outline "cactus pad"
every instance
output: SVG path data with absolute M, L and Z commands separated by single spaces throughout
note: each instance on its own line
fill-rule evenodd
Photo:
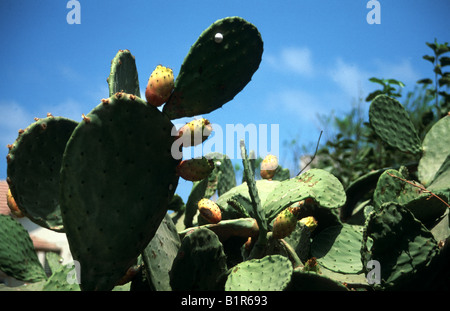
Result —
M 116 92 L 122 92 L 132 94 L 140 97 L 140 92 L 137 68 L 136 67 L 135 58 L 129 50 L 119 50 L 114 58 L 111 62 L 111 69 L 110 74 L 107 80 L 109 88 L 109 97 L 113 96 Z
M 418 171 L 419 180 L 426 186 L 430 185 L 435 175 L 446 159 L 450 154 L 450 116 L 446 116 L 438 121 L 429 131 L 426 135 L 423 142 L 423 155 L 419 162 Z
M 155 235 L 149 244 L 145 249 L 143 253 L 143 259 L 145 264 L 146 274 L 154 289 L 160 291 L 171 291 L 169 273 L 172 266 L 173 261 L 177 254 L 181 244 L 181 242 L 173 222 L 168 214 L 166 214 Z
M 331 226 L 323 230 L 313 239 L 311 247 L 311 255 L 316 258 L 318 262 L 326 268 L 333 271 L 341 273 L 354 274 L 360 273 L 362 269 L 360 249 L 361 249 L 363 227 L 346 224 L 341 225 Z
M 216 234 L 210 230 L 205 228 L 201 228 L 185 236 L 182 242 L 179 252 L 174 260 L 172 268 L 170 272 L 170 284 L 173 290 L 219 290 L 221 287 L 219 279 L 227 272 L 226 256 L 224 252 L 223 247 Z
M 190 50 L 183 63 L 175 83 L 174 92 L 169 100 L 163 107 L 163 111 L 172 119 L 209 113 L 231 100 L 246 86 L 259 66 L 263 51 L 263 43 L 257 28 L 240 17 L 229 17 L 217 21 L 204 31 Z M 216 42 L 215 36 L 219 32 L 223 37 L 222 42 Z
M 381 273 L 381 287 L 392 289 L 417 289 L 413 282 L 418 274 L 423 272 L 438 251 L 437 243 L 430 232 L 407 209 L 396 204 L 387 203 L 383 205 L 380 211 L 371 213 L 367 221 L 363 237 L 363 242 L 361 250 L 363 267 L 366 267 L 369 260 L 376 260 L 380 263 Z
M 310 170 L 296 177 L 284 181 L 266 197 L 267 199 L 265 204 L 266 214 L 269 221 L 275 218 L 278 213 L 286 207 L 294 203 L 309 197 L 314 199 L 320 206 L 328 208 L 338 208 L 345 204 L 346 199 L 346 195 L 343 187 L 339 180 L 333 175 L 324 170 L 318 169 L 310 169 Z
M 385 95 L 378 95 L 372 102 L 369 109 L 369 117 L 370 123 L 378 136 L 389 145 L 402 151 L 417 154 L 421 152 L 421 142 L 408 113 L 402 105 L 397 100 Z
M 59 198 L 59 185 L 60 177 L 59 173 L 62 159 L 66 144 L 78 123 L 74 121 L 60 117 L 49 116 L 30 125 L 18 138 L 11 148 L 7 157 L 8 166 L 7 171 L 9 186 L 19 208 L 26 216 L 39 225 L 55 231 L 63 231 L 63 224 L 61 216 Z
M 47 278 L 44 270 L 39 261 L 31 240 L 28 233 L 20 223 L 8 215 L 0 215 L 0 271 L 2 271 L 8 275 L 22 281 L 29 282 L 38 282 L 46 279 Z
M 145 101 L 131 94 L 117 93 L 113 97 L 104 100 L 87 115 L 74 131 L 67 145 L 62 162 L 61 175 L 61 209 L 65 228 L 73 257 L 81 263 L 81 289 L 86 290 L 108 290 L 113 288 L 115 284 L 126 272 L 153 237 L 166 213 L 168 204 L 179 181 L 174 171 L 178 162 L 171 156 L 171 146 L 173 139 L 170 132 L 173 125 L 167 117 L 154 107 L 146 105 Z
M 442 215 L 447 208 L 445 204 L 435 197 L 432 196 L 427 192 L 404 181 L 390 175 L 393 175 L 406 180 L 404 176 L 399 171 L 392 169 L 388 169 L 379 178 L 373 197 L 375 208 L 378 209 L 385 203 L 391 202 L 396 203 L 409 209 L 415 217 L 424 223 L 427 223 L 434 220 Z M 444 200 L 446 200 L 445 196 L 439 193 L 436 193 Z M 416 182 L 410 181 L 410 182 L 418 184 Z
M 254 259 L 243 262 L 233 267 L 231 272 L 228 277 L 225 286 L 225 291 L 281 291 L 287 289 L 292 277 L 293 269 L 292 264 L 288 258 L 280 255 L 269 255 L 259 259 Z

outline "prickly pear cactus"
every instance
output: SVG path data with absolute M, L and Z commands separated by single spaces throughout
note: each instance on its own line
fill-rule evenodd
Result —
M 377 135 L 379 135 L 381 139 L 390 145 L 402 151 L 417 154 L 421 152 L 421 142 L 418 136 L 417 131 L 412 123 L 409 115 L 401 104 L 397 100 L 385 95 L 378 95 L 372 102 L 369 109 L 369 117 L 370 123 Z
M 447 200 L 446 196 L 440 193 L 435 194 L 440 196 L 440 200 L 424 190 L 425 188 L 417 182 L 413 181 L 406 182 L 406 177 L 400 172 L 393 169 L 388 169 L 379 178 L 376 189 L 375 188 L 373 199 L 375 207 L 377 210 L 385 203 L 393 202 L 406 207 L 413 213 L 415 217 L 425 223 L 432 221 L 443 215 L 447 208 L 447 206 L 441 200 L 445 201 Z M 421 188 L 411 185 L 414 184 L 421 187 Z M 395 178 L 397 177 L 402 179 Z
M 263 44 L 260 34 L 255 26 L 239 17 L 228 17 L 215 22 L 202 33 L 191 48 L 182 65 L 178 76 L 175 81 L 175 88 L 171 97 L 164 107 L 163 112 L 167 114 L 170 119 L 176 119 L 181 117 L 205 114 L 215 110 L 234 98 L 248 83 L 259 66 L 263 51 Z M 221 34 L 222 40 L 217 40 L 216 34 Z
M 0 271 L 2 271 L 8 275 L 22 281 L 29 282 L 38 282 L 48 279 L 43 268 L 39 261 L 29 234 L 24 227 L 9 215 L 0 215 Z
M 65 118 L 49 116 L 43 119 L 39 119 L 28 127 L 11 146 L 7 158 L 7 178 L 13 197 L 22 213 L 39 225 L 58 232 L 64 231 L 60 208 L 59 194 L 60 177 L 59 173 L 66 144 L 78 123 Z
M 368 262 L 372 260 L 377 260 L 380 264 L 381 273 L 380 278 L 381 283 L 373 286 L 385 289 L 420 289 L 421 279 L 426 272 L 426 268 L 429 266 L 432 259 L 438 252 L 438 246 L 430 231 L 420 222 L 405 208 L 397 204 L 387 203 L 382 206 L 380 211 L 372 213 L 368 219 L 365 228 L 361 250 L 363 267 L 367 267 Z
M 116 93 L 113 97 L 103 100 L 97 107 L 93 109 L 75 129 L 66 147 L 61 168 L 61 209 L 65 228 L 73 257 L 81 263 L 81 289 L 86 290 L 107 290 L 112 289 L 153 237 L 167 210 L 167 205 L 179 181 L 174 171 L 178 162 L 171 156 L 171 145 L 174 138 L 170 135 L 173 124 L 157 108 L 147 105 L 144 101 L 132 94 Z

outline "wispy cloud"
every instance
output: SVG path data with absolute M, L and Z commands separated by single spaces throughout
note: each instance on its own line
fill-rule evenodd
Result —
M 281 70 L 295 73 L 301 75 L 306 76 L 310 76 L 314 73 L 314 69 L 311 50 L 306 47 L 284 47 L 278 54 L 274 55 L 269 54 L 265 58 L 269 65 L 274 68 Z
M 342 58 L 338 58 L 335 63 L 333 68 L 328 71 L 328 75 L 330 79 L 338 85 L 346 95 L 354 97 L 358 96 L 360 92 L 364 90 L 368 83 L 367 82 L 371 75 L 367 72 L 362 69 L 357 65 L 353 63 L 349 63 L 345 62 Z

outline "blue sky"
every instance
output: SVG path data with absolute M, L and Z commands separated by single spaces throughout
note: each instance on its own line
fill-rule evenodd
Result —
M 106 81 L 111 60 L 119 49 L 129 49 L 136 58 L 142 93 L 144 92 L 148 77 L 157 64 L 172 67 L 176 76 L 186 54 L 201 32 L 217 19 L 229 16 L 240 16 L 258 27 L 264 42 L 264 53 L 260 67 L 244 90 L 222 108 L 203 116 L 224 128 L 226 124 L 279 124 L 279 157 L 282 164 L 291 158 L 281 144 L 295 137 L 304 144 L 312 144 L 311 153 L 321 129 L 326 137 L 330 129 L 320 127 L 315 114 L 344 113 L 350 110 L 355 98 L 366 95 L 376 87 L 367 81 L 371 77 L 399 79 L 406 84 L 406 90 L 412 90 L 418 79 L 431 77 L 431 65 L 421 57 L 432 51 L 424 44 L 437 38 L 440 42 L 449 41 L 450 18 L 450 2 L 433 0 L 379 0 L 381 7 L 381 24 L 369 25 L 365 19 L 369 11 L 366 0 L 316 1 L 238 1 L 234 0 L 222 1 L 193 0 L 177 1 L 103 1 L 81 0 L 81 24 L 69 25 L 65 19 L 69 11 L 66 0 L 27 1 L 1 0 L 0 5 L 0 28 L 3 45 L 0 54 L 0 111 L 3 119 L 0 123 L 0 155 L 5 159 L 7 152 L 6 145 L 13 142 L 19 129 L 28 126 L 35 117 L 45 117 L 47 112 L 78 120 L 109 94 Z M 179 191 L 184 198 L 191 184 L 180 182 Z M 6 179 L 6 159 L 0 166 L 0 179 Z M 180 119 L 173 123 L 184 123 L 191 119 Z

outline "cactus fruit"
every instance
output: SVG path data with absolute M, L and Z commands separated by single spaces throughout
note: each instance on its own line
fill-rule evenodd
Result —
M 200 157 L 202 158 L 197 158 L 184 160 L 179 163 L 176 169 L 177 174 L 184 179 L 190 181 L 199 181 L 205 179 L 212 172 L 214 168 L 214 164 L 213 160 L 204 157 Z
M 290 235 L 294 230 L 296 226 L 297 221 L 297 217 L 296 216 L 293 212 L 291 208 L 288 207 L 279 214 L 276 218 L 273 225 L 273 237 L 277 239 L 281 239 L 285 237 Z
M 307 216 L 309 217 L 305 217 L 299 220 L 299 222 L 303 223 L 312 233 L 314 231 L 318 224 L 317 220 L 312 216 Z
M 146 98 L 148 103 L 156 107 L 158 107 L 165 103 L 169 98 L 171 94 L 174 87 L 174 78 L 172 69 L 165 67 L 159 64 L 154 70 L 150 76 L 148 82 L 145 93 Z
M 178 134 L 178 139 L 183 139 L 183 144 L 182 142 L 183 147 L 187 147 L 194 146 L 198 145 L 204 142 L 210 135 L 213 129 L 210 121 L 204 118 L 199 119 L 191 121 L 179 129 Z
M 267 155 L 263 160 L 261 163 L 260 172 L 261 177 L 264 179 L 272 179 L 275 174 L 276 170 L 278 166 L 278 159 L 276 156 L 272 155 Z
M 222 217 L 220 209 L 218 205 L 213 201 L 209 199 L 205 198 L 202 198 L 198 203 L 198 208 L 201 216 L 210 223 L 215 224 L 221 221 Z
M 24 217 L 24 216 L 23 212 L 19 209 L 15 200 L 11 193 L 11 191 L 12 190 L 8 189 L 7 196 L 7 205 L 9 208 L 12 214 L 17 217 L 20 218 Z

